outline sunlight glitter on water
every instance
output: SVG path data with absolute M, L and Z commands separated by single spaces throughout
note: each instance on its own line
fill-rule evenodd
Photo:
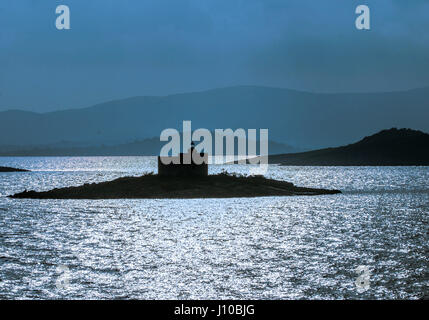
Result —
M 212 299 L 216 298 L 247 299 L 306 298 L 310 299 L 353 298 L 420 298 L 427 289 L 428 251 L 429 171 L 427 167 L 286 167 L 270 166 L 269 177 L 289 181 L 301 186 L 336 188 L 346 191 L 341 195 L 306 197 L 274 197 L 243 199 L 143 200 L 15 200 L 4 196 L 27 189 L 47 190 L 52 188 L 113 179 L 117 177 L 155 171 L 156 159 L 147 157 L 96 157 L 92 158 L 2 158 L 0 164 L 33 169 L 30 173 L 11 173 L 0 175 L 0 298 L 71 298 Z M 371 285 L 368 291 L 360 293 L 355 289 L 356 269 L 358 265 L 367 265 L 371 270 Z M 212 166 L 211 173 L 225 170 L 246 174 L 247 166 Z M 58 265 L 68 266 L 68 285 L 61 290 L 56 287 L 65 274 L 58 271 Z

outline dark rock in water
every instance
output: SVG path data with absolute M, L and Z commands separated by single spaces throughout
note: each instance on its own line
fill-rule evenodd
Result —
M 28 172 L 29 170 L 15 168 L 7 167 L 1 167 L 0 165 L 0 172 Z
M 12 198 L 55 199 L 134 199 L 140 198 L 155 199 L 165 198 L 178 199 L 203 198 L 222 198 L 245 197 L 280 196 L 315 195 L 337 194 L 342 192 L 338 190 L 331 190 L 296 187 L 292 183 L 268 179 L 260 176 L 252 177 L 236 176 L 223 173 L 216 175 L 210 175 L 206 177 L 166 177 L 150 174 L 139 177 L 124 177 L 112 181 L 99 183 L 87 184 L 77 187 L 68 187 L 44 192 L 26 191 L 10 196 Z

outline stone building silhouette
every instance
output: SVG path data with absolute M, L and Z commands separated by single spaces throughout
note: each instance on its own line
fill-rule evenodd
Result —
M 158 176 L 166 176 L 197 177 L 201 177 L 208 176 L 208 153 L 198 153 L 202 159 L 202 164 L 196 163 L 192 157 L 195 147 L 194 142 L 192 142 L 191 147 L 187 153 L 181 153 L 177 156 L 165 157 L 158 156 Z

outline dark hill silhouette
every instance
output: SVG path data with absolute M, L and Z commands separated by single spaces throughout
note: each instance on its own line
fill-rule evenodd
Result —
M 429 110 L 426 105 L 429 100 L 429 88 L 398 92 L 380 93 L 321 94 L 274 88 L 247 86 L 241 86 L 191 93 L 179 94 L 161 97 L 137 97 L 103 103 L 89 108 L 43 113 L 16 111 L 0 112 L 0 145 L 44 145 L 66 140 L 82 144 L 101 145 L 122 144 L 159 136 L 160 132 L 168 127 L 182 131 L 182 120 L 192 120 L 193 129 L 204 128 L 211 130 L 218 128 L 269 128 L 271 140 L 284 142 L 301 148 L 310 149 L 347 144 L 373 132 L 392 127 L 410 127 L 429 132 Z
M 269 157 L 269 162 L 284 165 L 301 165 L 306 166 L 310 165 L 319 166 L 412 166 L 416 165 L 429 166 L 429 134 L 409 129 L 398 129 L 394 128 L 389 130 L 384 130 L 376 134 L 367 137 L 356 143 L 336 148 L 330 148 L 301 153 L 277 155 Z

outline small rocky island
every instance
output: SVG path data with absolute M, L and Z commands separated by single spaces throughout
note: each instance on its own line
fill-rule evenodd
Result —
M 193 151 L 193 147 L 187 154 L 181 153 L 176 159 L 181 161 L 164 164 L 163 158 L 158 157 L 158 175 L 152 173 L 137 177 L 125 177 L 106 182 L 87 184 L 82 186 L 61 188 L 43 192 L 25 191 L 8 197 L 11 198 L 54 199 L 163 199 L 220 198 L 246 197 L 316 195 L 325 195 L 342 193 L 338 190 L 331 190 L 297 187 L 288 182 L 269 179 L 262 176 L 239 176 L 226 173 L 222 173 L 215 175 L 208 175 L 207 154 L 201 154 L 205 160 L 202 164 L 184 164 L 183 158 Z
M 268 179 L 261 176 L 247 177 L 223 173 L 215 175 L 210 175 L 202 177 L 161 176 L 153 174 L 149 174 L 139 177 L 125 177 L 106 182 L 87 184 L 82 186 L 62 188 L 44 192 L 26 191 L 10 196 L 12 198 L 53 199 L 157 199 L 165 198 L 176 199 L 207 198 L 259 197 L 268 196 L 326 195 L 342 193 L 338 190 L 331 190 L 296 187 L 292 183 Z
M 4 167 L 0 166 L 0 172 L 28 172 L 29 170 L 15 168 L 9 167 Z

